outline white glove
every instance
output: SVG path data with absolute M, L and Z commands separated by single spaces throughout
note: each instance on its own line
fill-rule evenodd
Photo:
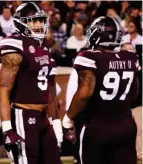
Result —
M 67 115 L 66 113 L 62 121 L 63 127 L 67 129 L 72 128 L 74 125 L 74 123 Z
M 63 140 L 63 133 L 61 121 L 60 119 L 56 119 L 52 121 L 53 128 L 57 139 L 57 143 L 59 148 L 61 147 Z

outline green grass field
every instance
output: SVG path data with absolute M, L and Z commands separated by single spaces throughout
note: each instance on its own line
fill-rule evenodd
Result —
M 63 164 L 73 164 L 73 158 L 71 157 L 62 157 L 61 159 Z M 10 162 L 6 159 L 0 159 L 0 164 L 10 164 Z
M 72 161 L 63 161 L 63 164 L 72 164 Z M 11 164 L 8 162 L 0 162 L 0 164 Z
M 73 164 L 72 161 L 63 161 L 63 164 Z M 8 162 L 0 162 L 0 164 L 11 164 Z
M 73 164 L 73 161 L 71 157 L 70 156 L 68 160 L 68 158 L 64 159 L 62 157 L 62 160 L 63 164 Z M 11 164 L 7 161 L 1 161 L 0 159 L 0 164 Z M 139 160 L 137 164 L 142 164 L 141 160 L 140 162 Z
M 72 161 L 63 161 L 63 164 L 73 164 Z M 0 164 L 11 164 L 8 162 L 0 162 Z M 138 164 L 142 164 L 140 161 Z
M 73 164 L 72 161 L 63 161 L 63 164 Z M 0 162 L 0 164 L 11 164 L 8 162 Z M 140 162 L 138 163 L 136 164 L 143 164 Z

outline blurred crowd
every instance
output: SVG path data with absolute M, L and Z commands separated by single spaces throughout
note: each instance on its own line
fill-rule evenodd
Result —
M 51 51 L 56 61 L 57 65 L 67 66 L 71 66 L 72 64 L 71 60 L 73 56 L 76 56 L 76 53 L 82 49 L 86 43 L 86 38 L 85 33 L 91 22 L 96 18 L 100 16 L 110 16 L 114 17 L 119 20 L 123 28 L 124 32 L 123 43 L 127 42 L 132 44 L 135 49 L 137 45 L 142 43 L 142 18 L 143 20 L 142 11 L 142 1 L 116 1 L 112 0 L 100 1 L 75 1 L 46 1 L 36 1 L 43 9 L 47 14 L 49 18 L 50 24 L 50 29 L 46 37 L 48 41 L 48 46 L 51 47 Z M 15 32 L 15 28 L 14 28 L 12 16 L 18 6 L 23 2 L 20 0 L 16 1 L 0 1 L 0 39 L 5 38 L 3 37 L 9 36 Z M 76 50 L 71 52 L 66 50 Z

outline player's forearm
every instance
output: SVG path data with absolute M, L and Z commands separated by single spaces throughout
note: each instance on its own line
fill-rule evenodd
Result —
M 60 118 L 58 116 L 58 107 L 56 99 L 55 101 L 49 102 L 48 107 L 48 112 L 50 116 L 51 118 L 52 116 L 52 120 Z
M 58 107 L 56 95 L 56 89 L 55 76 L 50 76 L 48 82 L 48 87 L 49 85 L 48 91 L 49 89 L 48 102 L 48 113 L 50 113 L 50 117 L 52 117 L 52 120 L 58 119 Z
M 85 108 L 90 98 L 90 96 L 84 97 L 77 91 L 74 96 L 71 103 L 70 107 L 67 113 L 68 117 L 72 120 L 73 119 L 80 113 L 85 110 Z
M 95 73 L 91 71 L 86 71 L 86 70 L 84 71 L 79 71 L 78 74 L 78 88 L 72 100 L 71 104 L 67 113 L 68 116 L 71 120 L 75 118 L 78 114 L 84 110 L 85 110 L 87 104 L 90 98 L 93 94 L 96 82 L 95 77 Z
M 10 107 L 9 92 L 4 91 L 6 92 L 4 92 L 2 88 L 0 88 L 0 117 L 2 121 L 6 121 L 11 119 L 10 114 L 10 109 L 11 111 Z

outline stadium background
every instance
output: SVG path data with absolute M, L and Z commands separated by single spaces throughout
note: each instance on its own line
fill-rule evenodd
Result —
M 100 16 L 107 15 L 112 16 L 119 20 L 124 30 L 124 35 L 127 35 L 129 33 L 128 28 L 128 24 L 130 20 L 135 20 L 137 29 L 137 34 L 141 36 L 142 34 L 142 22 L 143 18 L 142 7 L 142 1 L 120 1 L 116 0 L 102 1 L 73 1 L 36 1 L 45 11 L 49 17 L 51 26 L 49 32 L 46 37 L 48 41 L 50 49 L 56 62 L 58 70 L 58 74 L 56 80 L 60 87 L 61 91 L 58 97 L 60 107 L 59 112 L 61 119 L 65 111 L 65 106 L 66 104 L 65 97 L 68 80 L 72 69 L 72 65 L 77 53 L 80 49 L 77 47 L 84 48 L 84 43 L 75 42 L 73 45 L 73 41 L 71 38 L 72 34 L 76 37 L 82 37 L 86 40 L 85 34 L 86 30 L 92 21 L 96 18 Z M 12 16 L 17 6 L 24 2 L 20 1 L 14 1 L 11 0 L 7 1 L 0 1 L 0 39 L 10 35 L 15 32 L 13 28 L 12 21 Z M 74 153 L 74 146 L 69 143 L 68 144 L 65 140 L 61 155 L 68 158 L 63 158 L 65 164 L 70 164 L 73 159 L 72 157 Z M 136 38 L 136 42 L 133 45 L 139 56 L 140 64 L 142 64 L 142 48 L 141 43 Z M 142 98 L 141 95 L 141 87 L 138 99 L 133 106 L 136 107 L 141 105 Z M 5 151 L 4 153 L 3 148 L 1 145 L 0 150 L 0 158 L 6 158 Z M 141 72 L 139 76 L 140 78 L 140 88 L 142 84 L 141 77 Z M 77 23 L 78 24 L 82 25 L 75 28 Z M 130 40 L 125 40 L 125 42 L 133 42 Z M 0 164 L 6 164 L 3 160 Z M 3 22 L 3 18 L 6 19 Z M 0 143 L 2 140 L 0 137 Z M 140 23 L 140 27 L 138 26 Z M 71 156 L 70 158 L 67 156 Z

